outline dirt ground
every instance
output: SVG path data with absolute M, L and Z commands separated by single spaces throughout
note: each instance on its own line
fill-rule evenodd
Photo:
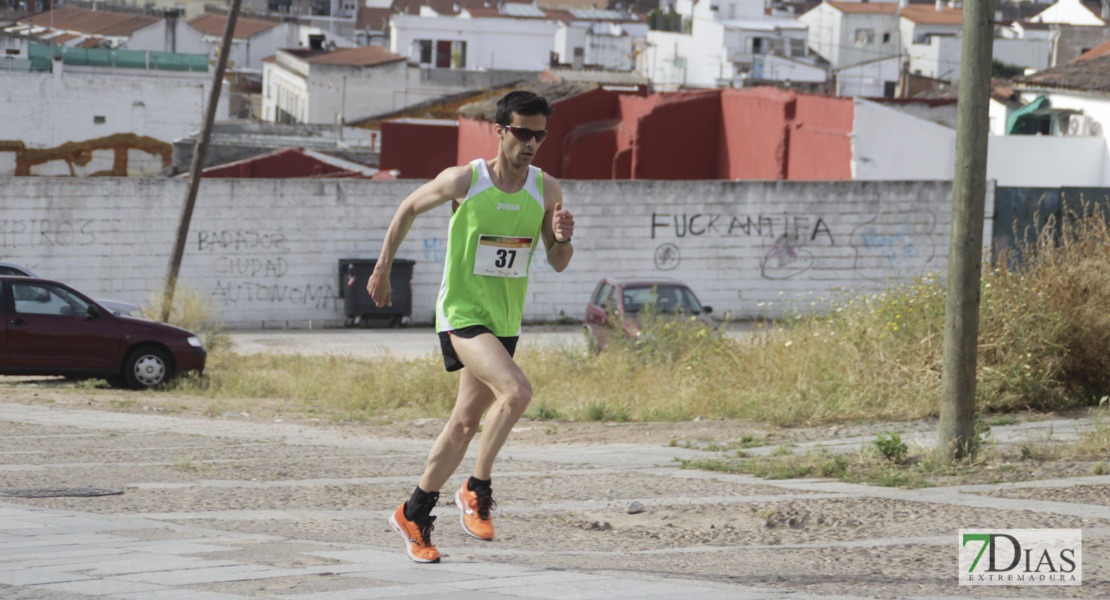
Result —
M 673 422 L 594 422 L 522 419 L 513 430 L 508 445 L 581 444 L 648 444 L 712 450 L 752 446 L 792 448 L 796 444 L 821 440 L 872 438 L 878 434 L 897 430 L 908 442 L 914 434 L 936 430 L 936 419 L 896 422 L 841 423 L 808 427 L 782 427 L 765 423 L 730 419 L 702 419 Z M 127 390 L 97 388 L 59 378 L 0 377 L 4 400 L 46 406 L 143 414 L 164 414 L 259 423 L 275 422 L 304 425 L 335 431 L 337 435 L 358 434 L 364 436 L 433 441 L 447 420 L 434 418 L 392 421 L 387 424 L 323 419 L 284 409 L 285 402 L 269 399 L 221 400 L 163 392 L 138 393 Z M 933 484 L 949 485 L 1090 475 L 1101 456 L 1078 461 L 1051 457 L 1022 457 L 1019 445 L 997 444 L 988 449 L 979 464 L 952 475 L 931 478 Z M 1080 418 L 1087 414 L 1087 408 L 1060 414 L 1023 413 L 1020 420 L 1033 421 L 1051 418 Z M 910 446 L 911 459 L 919 459 L 930 449 Z
M 588 571 L 609 569 L 833 595 L 995 597 L 999 590 L 953 586 L 950 576 L 952 547 L 922 544 L 920 540 L 953 535 L 953 526 L 1108 529 L 1110 518 L 1021 510 L 1000 512 L 988 507 L 924 501 L 912 491 L 895 490 L 887 497 L 839 496 L 796 484 L 727 477 L 683 476 L 674 469 L 626 469 L 576 465 L 546 458 L 513 459 L 513 447 L 541 447 L 552 454 L 575 445 L 634 444 L 659 448 L 703 449 L 707 457 L 719 455 L 712 447 L 751 438 L 767 447 L 866 436 L 894 429 L 910 434 L 936 429 L 935 422 L 845 424 L 784 429 L 763 424 L 730 420 L 651 423 L 611 423 L 522 420 L 507 445 L 494 482 L 498 508 L 498 543 L 486 545 L 472 541 L 452 525 L 450 493 L 441 498 L 436 542 L 443 552 L 458 558 Z M 338 439 L 398 440 L 398 450 L 286 444 L 280 441 L 164 433 L 122 432 L 0 421 L 0 438 L 15 441 L 0 457 L 5 489 L 78 485 L 127 490 L 123 495 L 92 498 L 3 499 L 34 506 L 94 513 L 143 515 L 177 525 L 273 536 L 286 542 L 228 549 L 225 559 L 293 567 L 345 544 L 398 545 L 381 514 L 409 495 L 426 458 L 416 441 L 432 441 L 445 422 L 438 418 L 380 424 L 326 421 L 280 411 L 280 403 L 250 401 L 251 410 L 238 410 L 239 403 L 171 394 L 98 389 L 54 379 L 0 378 L 2 401 L 62 409 L 178 416 L 223 423 L 300 425 Z M 1017 460 L 1015 448 L 1002 448 L 998 459 L 949 483 L 960 484 L 995 482 L 1003 465 L 1014 479 L 1048 479 L 1091 474 L 1094 460 Z M 1105 538 L 1083 541 L 1089 561 L 1083 587 L 1064 590 L 1006 589 L 1005 597 L 1110 597 Z M 1022 498 L 1110 507 L 1108 485 L 1058 489 L 968 490 L 985 498 Z M 265 598 L 293 591 L 305 593 L 327 581 L 206 584 L 195 589 Z M 247 511 L 266 511 L 267 519 L 243 516 Z

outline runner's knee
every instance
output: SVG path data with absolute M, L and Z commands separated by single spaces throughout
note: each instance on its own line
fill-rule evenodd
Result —
M 532 398 L 532 387 L 529 381 L 527 379 L 515 381 L 506 392 L 505 400 L 509 407 L 515 412 L 522 413 L 528 406 Z
M 480 418 L 473 418 L 466 417 L 462 418 L 452 417 L 447 424 L 448 435 L 454 438 L 468 441 L 472 439 L 479 430 Z

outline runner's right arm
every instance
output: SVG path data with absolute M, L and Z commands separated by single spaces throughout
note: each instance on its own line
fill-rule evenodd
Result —
M 447 202 L 464 197 L 469 188 L 472 176 L 472 168 L 469 164 L 446 169 L 434 179 L 422 185 L 402 201 L 391 222 L 384 238 L 381 252 L 367 285 L 367 290 L 378 307 L 391 306 L 390 271 L 395 254 L 417 216 Z

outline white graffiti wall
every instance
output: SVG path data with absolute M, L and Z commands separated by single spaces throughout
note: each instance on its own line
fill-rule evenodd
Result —
M 736 318 L 777 317 L 792 309 L 805 309 L 841 291 L 857 292 L 944 268 L 948 248 L 951 190 L 949 182 L 753 182 L 563 181 L 566 205 L 576 217 L 575 258 L 564 273 L 554 273 L 539 250 L 534 256 L 526 322 L 580 319 L 589 294 L 601 277 L 664 277 L 687 281 L 716 315 Z M 181 270 L 181 282 L 211 301 L 217 319 L 230 328 L 296 328 L 337 326 L 346 321 L 338 261 L 349 258 L 376 258 L 384 232 L 400 200 L 421 182 L 212 179 L 202 183 Z M 147 303 L 161 290 L 186 189 L 185 181 L 153 179 L 8 178 L 0 179 L 0 259 L 29 266 L 41 276 L 65 281 L 92 296 Z M 431 323 L 442 269 L 450 205 L 419 216 L 397 256 L 412 260 L 412 322 Z

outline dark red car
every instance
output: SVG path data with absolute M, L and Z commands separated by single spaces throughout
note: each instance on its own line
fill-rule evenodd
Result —
M 717 324 L 707 316 L 712 312 L 712 308 L 701 304 L 692 290 L 684 283 L 668 279 L 607 279 L 598 282 L 587 306 L 585 318 L 585 334 L 591 349 L 600 350 L 608 346 L 608 337 L 615 328 L 614 319 L 622 324 L 623 334 L 631 338 L 638 338 L 642 333 L 642 328 L 638 315 L 648 304 L 653 305 L 657 315 L 674 315 L 686 318 L 692 317 L 710 329 L 716 329 Z
M 59 375 L 79 377 L 100 377 L 138 389 L 152 388 L 168 381 L 175 373 L 188 370 L 203 371 L 207 353 L 196 335 L 178 327 L 138 318 L 116 315 L 82 294 L 59 282 L 35 278 L 4 276 L 0 278 L 0 313 L 4 317 L 0 329 L 0 375 Z

